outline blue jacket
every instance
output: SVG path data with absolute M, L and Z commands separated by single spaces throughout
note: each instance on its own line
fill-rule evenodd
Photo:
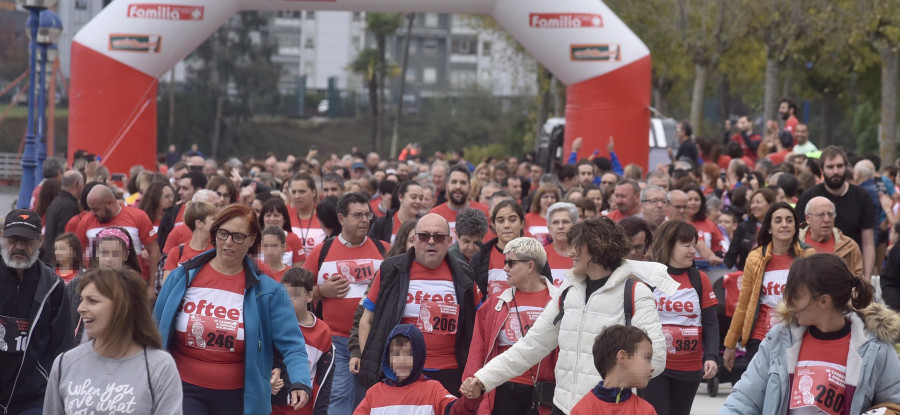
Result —
M 280 284 L 268 277 L 257 273 L 247 256 L 244 261 L 246 281 L 243 310 L 245 341 L 245 363 L 244 414 L 269 414 L 271 410 L 271 388 L 269 382 L 273 365 L 273 352 L 276 348 L 283 357 L 291 383 L 289 390 L 301 389 L 311 395 L 310 372 L 304 339 L 291 302 L 285 290 Z M 160 291 L 153 313 L 158 322 L 164 349 L 170 349 L 175 338 L 175 319 L 181 307 L 186 290 L 199 270 L 215 256 L 215 250 L 209 250 L 193 258 L 171 272 Z
M 845 397 L 850 403 L 849 410 L 843 413 L 859 414 L 874 405 L 888 402 L 895 403 L 900 402 L 900 360 L 892 344 L 900 332 L 900 317 L 882 305 L 873 304 L 860 312 L 847 313 L 851 327 L 851 338 L 846 367 Z M 782 302 L 778 310 L 786 322 L 773 328 L 768 332 L 757 353 L 721 409 L 720 415 L 737 414 L 787 414 L 789 405 L 789 394 L 803 336 L 808 328 L 791 322 Z

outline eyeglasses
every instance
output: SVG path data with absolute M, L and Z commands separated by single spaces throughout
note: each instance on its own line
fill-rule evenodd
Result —
M 824 217 L 830 218 L 832 219 L 836 217 L 836 213 L 834 212 L 824 212 L 820 213 L 808 213 L 808 215 L 820 219 Z
M 230 232 L 226 230 L 222 229 L 218 229 L 216 232 L 216 238 L 222 241 L 226 241 L 230 235 L 234 243 L 240 244 L 244 242 L 249 237 L 253 235 L 249 235 L 235 232 Z
M 687 206 L 688 205 L 672 205 L 670 206 L 676 210 L 686 210 Z
M 427 243 L 433 238 L 435 243 L 443 243 L 448 236 L 449 235 L 437 233 L 432 234 L 430 233 L 423 232 L 421 233 L 416 233 L 418 240 L 423 243 Z
M 355 220 L 360 221 L 364 219 L 371 220 L 374 216 L 375 215 L 371 212 L 358 212 L 353 214 L 347 215 L 354 218 Z
M 529 260 L 519 259 L 505 259 L 503 262 L 506 267 L 513 267 L 516 263 L 525 262 L 529 262 Z
M 640 201 L 643 203 L 648 203 L 654 205 L 660 204 L 661 203 L 665 205 L 666 205 L 670 204 L 666 198 L 657 198 L 653 199 L 645 199 Z

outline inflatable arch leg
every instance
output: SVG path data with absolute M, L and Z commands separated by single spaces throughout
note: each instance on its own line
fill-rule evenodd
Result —
M 75 151 L 81 149 L 100 155 L 103 163 L 113 172 L 127 172 L 131 165 L 141 164 L 148 168 L 154 168 L 157 142 L 157 80 L 193 50 L 239 10 L 349 10 L 395 12 L 428 12 L 490 14 L 538 60 L 568 87 L 566 114 L 567 122 L 565 148 L 567 152 L 576 137 L 584 137 L 582 158 L 597 148 L 604 155 L 609 136 L 616 137 L 616 151 L 623 163 L 647 164 L 651 64 L 649 50 L 605 4 L 596 0 L 459 0 L 452 2 L 441 0 L 179 0 L 119 0 L 111 3 L 75 36 L 72 47 L 68 156 L 70 161 Z

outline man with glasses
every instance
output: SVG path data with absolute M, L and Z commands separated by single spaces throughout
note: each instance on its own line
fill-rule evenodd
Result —
M 642 218 L 654 228 L 659 226 L 665 221 L 666 215 L 666 209 L 668 206 L 668 202 L 666 190 L 658 186 L 648 185 L 643 190 L 640 197 Z
M 673 220 L 678 219 L 686 221 L 690 221 L 687 214 L 687 202 L 688 198 L 685 192 L 676 189 L 669 192 L 667 197 L 668 201 L 667 214 L 668 220 Z
M 834 204 L 826 198 L 821 196 L 810 199 L 805 208 L 805 224 L 800 227 L 799 240 L 809 245 L 819 253 L 828 253 L 837 255 L 844 260 L 854 275 L 860 276 L 864 273 L 863 258 L 859 246 L 854 240 L 844 235 L 842 231 L 834 226 L 834 220 L 836 216 L 836 212 Z
M 322 300 L 322 319 L 330 326 L 335 353 L 335 369 L 329 413 L 340 414 L 350 414 L 363 398 L 366 392 L 349 369 L 350 353 L 348 346 L 350 333 L 354 323 L 354 314 L 370 282 L 381 265 L 388 246 L 387 242 L 367 237 L 368 229 L 373 217 L 368 197 L 357 192 L 343 194 L 337 203 L 337 213 L 342 229 L 339 235 L 314 247 L 303 267 L 317 276 L 312 297 Z
M 353 362 L 359 364 L 360 381 L 365 388 L 380 381 L 384 347 L 391 329 L 398 323 L 416 324 L 423 333 L 427 347 L 424 369 L 427 376 L 440 382 L 445 389 L 458 396 L 462 372 L 465 366 L 472 337 L 476 309 L 480 303 L 481 295 L 474 281 L 472 269 L 466 264 L 447 255 L 451 244 L 449 224 L 442 216 L 430 213 L 419 220 L 416 226 L 413 249 L 403 254 L 389 258 L 381 266 L 363 303 L 365 310 L 359 322 L 359 335 L 362 358 Z
M 37 259 L 42 240 L 41 233 L 42 224 L 39 216 L 31 210 L 17 209 L 10 212 L 6 217 L 0 239 L 0 251 L 2 258 L 0 265 L 0 412 L 11 414 L 38 415 L 42 412 L 43 398 L 47 384 L 46 376 L 56 356 L 73 346 L 72 309 L 63 281 L 56 275 L 51 268 Z

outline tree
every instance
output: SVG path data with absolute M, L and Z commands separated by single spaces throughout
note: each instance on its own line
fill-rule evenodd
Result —
M 377 108 L 377 112 L 372 112 L 375 116 L 374 123 L 373 151 L 380 153 L 382 141 L 382 129 L 384 113 L 384 101 L 385 82 L 388 71 L 388 67 L 386 59 L 386 42 L 387 36 L 396 33 L 401 26 L 403 21 L 403 15 L 394 13 L 368 13 L 366 16 L 366 26 L 368 31 L 375 37 L 376 43 L 377 59 L 376 70 L 378 95 L 375 104 Z
M 400 77 L 400 83 L 398 96 L 397 113 L 394 121 L 390 151 L 390 157 L 393 158 L 397 156 L 397 149 L 399 137 L 398 133 L 400 120 L 403 112 L 404 100 L 404 94 L 406 82 L 406 76 L 408 64 L 408 60 L 412 29 L 415 19 L 415 13 L 410 13 L 406 15 L 408 21 L 403 51 L 402 66 Z
M 367 48 L 360 51 L 356 57 L 350 64 L 348 68 L 351 72 L 362 76 L 366 84 L 369 95 L 370 106 L 372 114 L 372 124 L 371 143 L 373 149 L 377 147 L 377 144 L 380 139 L 380 108 L 378 94 L 378 79 L 376 74 L 378 62 L 378 53 L 375 49 Z

